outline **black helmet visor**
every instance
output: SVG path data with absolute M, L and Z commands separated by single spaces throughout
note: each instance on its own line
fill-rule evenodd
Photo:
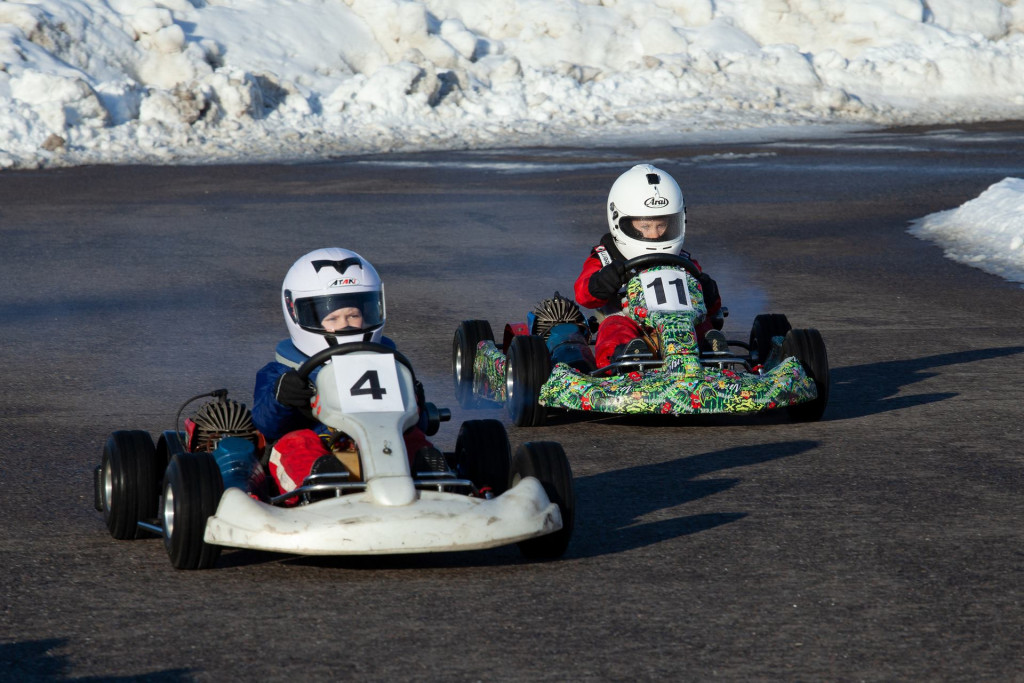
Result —
M 302 328 L 310 331 L 322 333 L 326 332 L 323 321 L 331 314 L 342 309 L 355 309 L 362 320 L 359 329 L 374 329 L 384 323 L 385 315 L 383 294 L 379 291 L 370 291 L 344 294 L 335 294 L 291 300 L 290 292 L 286 292 L 286 297 L 292 309 L 295 321 Z M 355 310 L 347 312 L 355 314 Z

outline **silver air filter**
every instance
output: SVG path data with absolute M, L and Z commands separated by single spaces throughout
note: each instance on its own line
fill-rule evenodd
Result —
M 578 325 L 586 329 L 587 323 L 577 304 L 572 300 L 562 296 L 556 291 L 552 298 L 543 300 L 538 304 L 534 311 L 535 319 L 533 325 L 532 334 L 538 335 L 547 338 L 552 328 L 558 324 L 569 323 Z
M 259 446 L 259 434 L 253 423 L 251 411 L 245 405 L 229 399 L 225 399 L 207 403 L 201 406 L 191 419 L 195 426 L 189 438 L 189 451 L 211 452 L 222 438 L 233 436 L 249 440 Z

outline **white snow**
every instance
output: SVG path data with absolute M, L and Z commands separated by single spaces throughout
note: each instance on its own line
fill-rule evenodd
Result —
M 1024 179 L 1007 178 L 990 187 L 977 198 L 967 202 L 958 208 L 930 215 L 913 222 L 909 231 L 914 235 L 934 242 L 943 248 L 947 257 L 1018 283 L 1024 283 Z
M 829 126 L 837 130 L 868 126 L 1024 119 L 1024 0 L 9 0 L 0 4 L 0 170 L 98 164 L 311 160 L 358 153 L 670 139 L 682 143 L 713 133 Z M 958 210 L 955 233 L 948 219 L 926 218 L 915 232 L 942 233 L 951 252 L 1019 280 L 1021 268 L 1019 185 L 1009 181 Z M 999 214 L 983 222 L 974 212 Z

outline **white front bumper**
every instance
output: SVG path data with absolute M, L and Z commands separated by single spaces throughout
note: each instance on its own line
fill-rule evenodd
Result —
M 206 522 L 205 541 L 217 545 L 308 555 L 392 554 L 482 549 L 504 545 L 557 531 L 563 526 L 558 506 L 550 501 L 538 479 L 526 477 L 510 490 L 491 500 L 433 491 L 419 491 L 417 500 L 405 506 L 383 506 L 373 503 L 366 493 L 350 494 L 292 508 L 275 507 L 258 501 L 236 488 L 226 489 L 215 515 Z

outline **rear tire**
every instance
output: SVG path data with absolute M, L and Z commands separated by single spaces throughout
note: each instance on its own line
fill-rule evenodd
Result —
M 777 336 L 784 337 L 793 328 L 784 314 L 762 314 L 755 317 L 752 326 L 749 342 L 749 348 L 752 355 L 756 354 L 756 363 L 762 365 L 768 360 L 772 347 L 772 339 Z
M 490 488 L 496 497 L 507 490 L 510 475 L 511 461 L 511 448 L 504 425 L 499 420 L 473 420 L 463 423 L 458 435 L 455 450 L 455 462 L 458 475 L 472 481 L 478 489 Z
M 560 530 L 546 535 L 529 539 L 518 543 L 521 553 L 528 559 L 553 559 L 563 555 L 568 546 L 574 527 L 575 497 L 571 467 L 561 445 L 556 442 L 531 442 L 520 445 L 513 458 L 510 486 L 515 486 L 523 477 L 532 476 L 539 480 L 551 501 L 559 506 L 563 525 Z
M 814 328 L 789 330 L 785 338 L 782 349 L 784 357 L 795 356 L 808 374 L 814 381 L 819 395 L 812 401 L 790 406 L 788 410 L 791 420 L 802 422 L 820 420 L 828 403 L 830 384 L 830 372 L 826 348 L 820 333 Z
M 480 401 L 473 394 L 474 372 L 474 360 L 478 345 L 482 341 L 493 341 L 493 335 L 489 322 L 482 320 L 468 320 L 462 322 L 456 332 L 453 340 L 452 359 L 452 366 L 455 395 L 460 406 L 464 408 L 472 408 L 480 405 Z
M 138 430 L 113 432 L 108 438 L 104 446 L 100 467 L 95 481 L 96 497 L 105 522 L 112 536 L 117 539 L 126 540 L 145 537 L 151 533 L 137 526 L 140 520 L 150 521 L 155 519 L 158 505 L 157 499 L 159 486 L 155 447 L 152 438 L 148 432 Z
M 506 405 L 510 418 L 516 426 L 540 426 L 544 424 L 546 416 L 546 408 L 538 403 L 540 389 L 549 377 L 551 370 L 549 353 L 543 338 L 532 335 L 528 336 L 520 335 L 513 338 L 508 351 L 506 365 Z
M 180 569 L 205 569 L 214 566 L 221 552 L 220 546 L 208 544 L 203 539 L 208 518 L 214 515 L 224 489 L 221 474 L 216 462 L 210 454 L 185 452 L 175 454 L 168 465 L 163 484 L 162 519 L 165 545 L 173 567 Z

